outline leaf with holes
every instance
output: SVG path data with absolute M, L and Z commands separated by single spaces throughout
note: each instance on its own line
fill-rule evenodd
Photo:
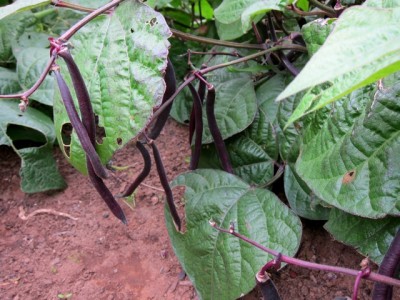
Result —
M 29 193 L 42 192 L 48 190 L 61 189 L 67 186 L 57 169 L 55 161 L 52 155 L 52 148 L 55 140 L 54 127 L 51 119 L 41 112 L 31 107 L 24 113 L 19 112 L 18 103 L 14 100 L 2 100 L 0 102 L 0 145 L 7 145 L 12 147 L 20 157 L 22 161 L 20 171 L 22 191 Z M 19 140 L 20 134 L 17 132 L 22 130 L 23 132 L 23 141 Z M 32 142 L 37 142 L 40 141 L 40 146 L 31 146 Z M 27 137 L 30 137 L 30 141 L 26 141 Z
M 254 275 L 272 257 L 264 252 L 234 237 L 224 233 L 220 233 L 209 225 L 209 221 L 213 220 L 221 227 L 228 228 L 231 222 L 234 222 L 236 231 L 268 247 L 291 256 L 295 254 L 299 246 L 302 228 L 299 218 L 295 215 L 269 190 L 253 188 L 235 176 L 221 171 L 203 169 L 180 175 L 172 182 L 172 186 L 182 186 L 186 187 L 185 196 L 186 233 L 181 233 L 176 231 L 167 207 L 165 213 L 168 230 L 174 250 L 187 274 L 193 283 L 201 299 L 236 299 L 251 290 L 255 286 Z
M 329 216 L 329 221 L 324 226 L 325 229 L 332 234 L 335 239 L 339 241 L 352 246 L 378 264 L 380 264 L 390 245 L 400 227 L 400 218 L 396 217 L 389 217 L 377 220 L 373 220 L 359 217 L 347 214 L 337 209 L 333 209 Z
M 71 52 L 85 80 L 98 121 L 99 131 L 103 131 L 105 136 L 99 141 L 96 148 L 103 163 L 108 162 L 116 150 L 121 148 L 136 136 L 145 126 L 153 111 L 153 107 L 160 104 L 165 90 L 165 83 L 163 79 L 163 73 L 166 67 L 169 43 L 170 31 L 162 15 L 156 12 L 147 6 L 137 1 L 126 1 L 117 7 L 113 14 L 99 16 L 82 29 L 71 39 L 71 43 L 74 47 Z M 57 137 L 63 151 L 72 165 L 81 171 L 86 173 L 85 155 L 74 131 L 69 141 L 62 132 L 69 123 L 68 117 L 62 104 L 59 93 L 57 91 L 54 106 L 54 116 Z M 67 67 L 59 60 L 61 71 L 72 90 L 71 78 L 67 75 Z
M 368 86 L 354 92 L 349 96 L 333 105 L 330 116 L 319 130 L 312 135 L 304 144 L 296 166 L 296 170 L 300 176 L 317 196 L 327 203 L 352 214 L 370 218 L 382 218 L 389 214 L 400 215 L 400 200 L 398 196 L 400 191 L 400 161 L 398 155 L 400 148 L 400 85 L 397 76 L 393 76 L 384 81 L 385 88 L 373 94 L 372 87 Z

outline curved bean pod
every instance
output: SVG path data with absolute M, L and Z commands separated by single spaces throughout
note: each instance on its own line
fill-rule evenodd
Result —
M 384 275 L 392 277 L 399 275 L 400 269 L 400 229 L 399 229 L 386 254 L 380 266 L 378 273 Z M 387 300 L 392 299 L 393 290 L 393 286 L 391 286 L 378 282 L 374 286 L 372 297 L 372 299 L 377 300 Z
M 176 227 L 180 232 L 181 226 L 181 221 L 175 206 L 172 191 L 169 185 L 168 181 L 162 161 L 160 154 L 158 150 L 153 140 L 153 142 L 149 144 L 151 145 L 153 152 L 154 158 L 159 176 L 160 177 L 160 181 L 166 194 L 167 205 L 168 205 L 171 214 Z
M 151 167 L 151 158 L 149 153 L 145 146 L 139 141 L 136 141 L 136 146 L 139 150 L 142 156 L 144 161 L 144 165 L 142 171 L 137 177 L 131 185 L 120 195 L 117 196 L 121 197 L 126 197 L 130 196 L 149 174 Z
M 63 78 L 58 68 L 54 68 L 53 71 L 56 77 L 57 82 L 67 113 L 72 125 L 76 132 L 83 148 L 92 165 L 95 172 L 99 177 L 103 178 L 107 178 L 108 176 L 106 171 L 102 165 L 99 157 L 92 143 L 92 139 L 90 138 L 86 129 L 83 125 L 80 119 L 73 102 L 71 94 L 68 87 Z
M 208 91 L 206 105 L 206 109 L 207 117 L 209 128 L 215 144 L 217 153 L 219 157 L 223 170 L 229 173 L 234 174 L 233 170 L 227 150 L 223 139 L 218 127 L 216 120 L 214 111 L 215 97 L 215 90 L 214 86 L 208 87 Z
M 196 90 L 191 83 L 188 86 L 192 94 L 193 100 L 193 107 L 194 117 L 193 115 L 194 123 L 194 131 L 196 132 L 196 136 L 194 146 L 191 157 L 189 169 L 194 170 L 198 168 L 198 163 L 199 163 L 202 141 L 203 122 L 202 117 L 202 102 L 199 94 Z
M 168 58 L 166 72 L 164 78 L 166 85 L 166 90 L 163 97 L 162 104 L 166 101 L 175 93 L 176 89 L 176 82 L 174 69 L 171 61 Z M 150 139 L 155 140 L 159 135 L 164 127 L 167 120 L 169 116 L 173 103 L 171 102 L 166 108 L 158 117 L 147 135 Z

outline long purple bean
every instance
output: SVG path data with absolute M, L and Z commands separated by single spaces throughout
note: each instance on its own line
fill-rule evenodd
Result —
M 190 115 L 189 124 L 189 145 L 191 145 L 193 138 L 193 137 L 195 130 L 195 125 L 196 121 L 195 110 L 194 104 L 193 103 Z M 199 80 L 198 94 L 201 102 L 201 105 L 204 101 L 205 93 L 206 89 L 206 85 L 204 81 L 205 80 Z M 206 68 L 208 66 L 202 63 L 201 70 Z M 205 79 L 205 76 L 202 77 Z
M 160 154 L 157 147 L 156 146 L 154 141 L 150 143 L 153 151 L 154 158 L 159 176 L 160 177 L 160 181 L 166 194 L 167 205 L 168 205 L 171 214 L 176 227 L 180 232 L 181 226 L 181 221 L 175 206 L 172 191 L 169 185 L 168 181 L 162 161 Z
M 82 118 L 82 123 L 86 130 L 91 143 L 95 147 L 95 119 L 89 95 L 82 76 L 77 66 L 69 52 L 70 51 L 65 50 L 58 53 L 65 61 L 71 75 L 71 76 L 81 112 Z M 125 224 L 127 224 L 127 221 L 123 211 L 119 204 L 115 200 L 111 192 L 107 187 L 101 178 L 97 175 L 88 155 L 87 156 L 87 164 L 88 174 L 91 181 L 96 190 L 100 195 L 113 214 Z
M 164 78 L 166 85 L 166 90 L 163 97 L 162 104 L 166 101 L 175 93 L 176 89 L 176 82 L 174 69 L 171 61 L 168 59 L 166 71 Z M 164 127 L 167 120 L 169 116 L 173 103 L 171 102 L 166 108 L 158 117 L 150 130 L 147 135 L 150 139 L 155 140 L 159 135 Z
M 78 114 L 74 105 L 70 91 L 61 74 L 58 67 L 53 69 L 59 88 L 67 113 L 72 125 L 76 132 L 83 148 L 92 165 L 95 172 L 99 177 L 104 178 L 108 176 L 106 171 L 102 165 L 93 145 L 86 129 L 79 118 Z
M 193 102 L 193 110 L 194 114 L 193 116 L 196 135 L 194 146 L 191 157 L 189 169 L 194 170 L 198 168 L 198 163 L 199 163 L 202 141 L 203 122 L 202 117 L 202 102 L 199 94 L 190 82 L 188 86 L 192 94 Z
M 212 135 L 216 149 L 218 155 L 223 169 L 225 171 L 232 174 L 234 173 L 224 141 L 218 127 L 216 120 L 214 111 L 215 97 L 215 90 L 214 86 L 210 86 L 212 87 L 208 87 L 208 91 L 206 105 L 206 110 L 208 123 L 211 135 Z
M 399 229 L 388 250 L 380 266 L 378 273 L 384 275 L 392 277 L 399 275 L 400 269 L 400 229 Z M 374 286 L 373 292 L 372 299 L 377 300 L 387 300 L 392 299 L 393 290 L 393 286 L 391 286 L 378 282 Z
M 86 129 L 93 145 L 95 144 L 95 134 L 96 130 L 95 123 L 95 118 L 89 94 L 86 85 L 77 65 L 76 64 L 68 48 L 66 48 L 59 52 L 58 51 L 58 55 L 63 58 L 66 64 L 71 76 L 72 81 L 78 101 L 79 106 L 82 118 L 82 122 Z
M 100 195 L 108 207 L 114 215 L 126 225 L 127 225 L 127 220 L 123 211 L 111 192 L 100 177 L 97 176 L 92 165 L 89 161 L 87 161 L 87 165 L 88 173 L 90 179 L 94 187 Z
M 151 169 L 151 158 L 149 153 L 145 146 L 139 141 L 136 141 L 136 146 L 139 150 L 142 156 L 144 161 L 144 165 L 142 171 L 136 178 L 132 184 L 128 186 L 128 188 L 118 197 L 126 197 L 130 196 L 143 181 L 148 175 Z

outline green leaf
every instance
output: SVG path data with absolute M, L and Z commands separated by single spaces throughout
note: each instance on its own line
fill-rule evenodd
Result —
M 325 42 L 327 38 L 332 31 L 335 25 L 335 19 L 318 19 L 304 25 L 301 29 L 302 35 L 307 47 L 309 57 L 313 56 L 321 47 Z
M 277 117 L 279 105 L 275 100 L 277 96 L 286 86 L 285 80 L 285 76 L 281 75 L 275 75 L 257 88 L 256 93 L 258 104 L 258 113 L 250 127 L 246 130 L 246 134 L 259 145 L 260 145 L 265 152 L 272 158 L 277 161 L 279 152 L 279 142 L 277 129 Z
M 340 98 L 354 90 L 395 72 L 400 69 L 400 61 L 398 55 L 400 48 L 400 8 L 386 9 L 378 9 L 360 6 L 347 9 L 341 16 L 333 31 L 320 49 L 310 60 L 303 70 L 279 96 L 278 101 L 304 90 L 311 88 L 323 83 L 329 83 L 329 87 L 314 96 L 312 100 L 313 104 L 307 111 L 301 111 L 302 115 L 318 109 Z
M 18 78 L 23 90 L 27 90 L 33 86 L 36 82 L 45 68 L 49 60 L 49 49 L 37 48 L 27 48 L 19 52 L 17 56 L 17 68 Z M 35 92 L 30 98 L 44 104 L 52 106 L 54 97 L 54 82 L 52 76 L 47 76 L 42 84 Z
M 274 161 L 265 151 L 262 147 L 249 137 L 245 135 L 240 135 L 227 140 L 226 145 L 235 174 L 243 180 L 252 185 L 259 185 L 267 183 L 274 175 Z M 201 157 L 199 165 L 200 168 L 211 168 L 222 169 L 219 159 L 214 146 L 208 145 L 202 148 Z
M 368 0 L 363 3 L 364 6 L 380 8 L 391 8 L 400 7 L 400 1 L 398 0 L 393 0 L 389 1 L 383 0 Z
M 127 1 L 119 5 L 113 14 L 100 16 L 81 29 L 71 40 L 73 47 L 72 54 L 81 71 L 87 85 L 95 113 L 99 120 L 99 126 L 104 128 L 105 136 L 102 141 L 96 148 L 103 163 L 107 162 L 112 156 L 116 150 L 121 148 L 136 136 L 146 124 L 153 111 L 153 107 L 160 104 L 165 90 L 165 83 L 163 79 L 163 73 L 166 67 L 169 43 L 167 39 L 171 34 L 169 29 L 162 15 L 143 4 L 135 1 Z M 59 93 L 57 91 L 54 106 L 54 114 L 57 137 L 62 149 L 69 160 L 78 170 L 85 173 L 85 155 L 74 131 L 72 135 L 69 156 L 65 151 L 61 133 L 63 125 L 70 122 L 62 104 Z M 68 84 L 72 87 L 71 80 L 67 73 L 67 69 L 59 59 L 62 71 Z
M 259 0 L 257 1 L 252 1 L 253 3 L 245 8 L 241 15 L 242 31 L 247 32 L 251 28 L 251 24 L 253 21 L 257 23 L 261 17 L 262 18 L 265 13 L 272 10 L 281 11 L 283 6 L 288 5 L 285 3 L 290 1 L 276 0 Z
M 217 30 L 218 35 L 221 40 L 232 40 L 236 39 L 240 37 L 244 34 L 242 30 L 241 20 L 238 20 L 232 23 L 226 24 L 222 23 L 217 20 L 216 19 L 215 23 Z
M 173 181 L 172 186 L 182 186 L 186 187 L 185 196 L 186 232 L 183 234 L 176 231 L 167 208 L 165 214 L 167 222 L 167 227 L 174 250 L 187 274 L 193 283 L 201 299 L 235 299 L 250 291 L 255 286 L 254 275 L 272 257 L 256 248 L 243 242 L 232 236 L 217 231 L 208 224 L 211 219 L 219 226 L 229 228 L 230 222 L 234 222 L 236 231 L 250 238 L 267 247 L 291 256 L 295 254 L 299 246 L 301 234 L 301 224 L 298 217 L 293 214 L 273 193 L 264 189 L 254 189 L 235 176 L 221 171 L 211 170 L 199 170 L 180 175 Z
M 326 205 L 319 198 L 315 196 L 306 184 L 298 175 L 292 167 L 286 164 L 285 171 L 284 180 L 284 184 L 285 194 L 287 198 L 291 208 L 295 214 L 304 218 L 315 220 L 327 220 L 329 216 L 330 209 L 323 206 Z
M 15 13 L 33 9 L 34 8 L 50 4 L 51 0 L 18 0 L 14 2 L 14 3 L 1 8 L 0 13 L 0 19 L 6 18 L 5 17 Z
M 0 67 L 0 94 L 5 95 L 20 92 L 21 88 L 19 84 L 17 74 L 16 72 L 6 68 Z
M 254 119 L 257 109 L 256 95 L 254 89 L 253 81 L 249 78 L 237 78 L 214 84 L 216 91 L 216 98 L 214 111 L 218 126 L 223 138 L 225 139 L 244 130 L 251 124 Z M 203 143 L 211 143 L 213 140 L 207 123 L 205 107 L 204 104 L 203 115 L 203 122 L 204 126 L 203 139 Z
M 54 128 L 52 120 L 47 116 L 41 112 L 31 107 L 30 106 L 24 114 L 20 112 L 18 106 L 18 102 L 14 100 L 0 100 L 0 144 L 11 146 L 22 159 L 20 172 L 21 178 L 21 187 L 24 192 L 29 193 L 42 192 L 48 190 L 61 189 L 67 186 L 57 169 L 55 161 L 52 155 L 52 147 L 55 140 Z M 40 147 L 30 147 L 21 149 L 17 149 L 10 138 L 7 133 L 7 128 L 10 124 L 24 126 L 35 130 L 43 134 L 46 139 L 46 144 Z
M 400 218 L 396 217 L 389 217 L 377 220 L 373 220 L 359 217 L 347 214 L 337 209 L 332 209 L 329 217 L 329 221 L 324 225 L 325 229 L 332 234 L 335 239 L 343 243 L 353 246 L 364 255 L 368 257 L 378 264 L 380 264 L 396 234 L 400 227 Z
M 14 16 L 10 16 L 0 20 L 0 64 L 7 64 L 15 62 L 15 58 L 13 52 L 13 46 L 15 42 L 19 37 L 35 20 L 34 15 L 30 12 L 24 12 Z
M 399 96 L 400 86 L 398 78 L 391 80 L 397 83 L 390 87 L 385 87 L 382 91 L 377 91 L 375 95 L 371 95 L 371 87 L 366 87 L 353 93 L 349 96 L 333 105 L 330 116 L 320 130 L 307 140 L 304 145 L 296 165 L 297 172 L 317 196 L 329 204 L 355 215 L 372 218 L 381 218 L 389 214 L 400 215 L 400 200 L 398 196 L 400 191 L 400 161 L 397 154 L 400 149 L 400 125 L 399 121 L 400 107 Z

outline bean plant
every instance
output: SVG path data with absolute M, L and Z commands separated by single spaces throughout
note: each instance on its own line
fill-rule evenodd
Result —
M 285 264 L 346 274 L 355 277 L 352 299 L 357 299 L 360 280 L 374 280 L 373 299 L 391 299 L 394 286 L 400 286 L 400 162 L 398 155 L 400 148 L 400 1 L 394 1 L 240 0 L 130 0 L 96 1 L 26 0 L 22 1 L 1 1 L 0 20 L 0 144 L 12 147 L 21 158 L 21 189 L 29 193 L 66 187 L 52 156 L 52 145 L 58 144 L 65 157 L 77 170 L 89 176 L 95 190 L 117 219 L 129 226 L 118 199 L 130 196 L 147 177 L 152 167 L 152 155 L 165 195 L 165 221 L 174 251 L 201 299 L 235 299 L 252 290 L 257 282 L 265 299 L 280 297 L 267 273 L 272 270 L 279 270 Z M 301 218 L 326 221 L 324 227 L 335 239 L 354 247 L 366 257 L 358 270 L 307 262 L 295 258 L 302 236 Z M 169 117 L 188 125 L 191 154 L 188 171 L 171 180 L 166 174 L 156 140 Z M 110 160 L 127 144 L 135 144 L 144 167 L 121 194 L 113 195 L 106 184 L 110 169 L 115 170 Z M 173 187 L 184 186 L 184 217 L 175 207 Z M 371 260 L 380 266 L 377 273 L 371 271 Z

